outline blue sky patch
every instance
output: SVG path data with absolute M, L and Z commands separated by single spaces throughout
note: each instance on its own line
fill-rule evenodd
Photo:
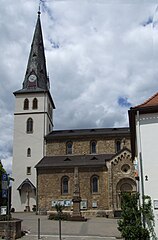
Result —
M 153 23 L 153 17 L 149 16 L 148 19 L 147 19 L 142 22 L 142 26 L 146 27 L 148 25 Z
M 122 107 L 131 107 L 131 103 L 129 103 L 127 97 L 119 97 L 118 100 L 118 104 Z

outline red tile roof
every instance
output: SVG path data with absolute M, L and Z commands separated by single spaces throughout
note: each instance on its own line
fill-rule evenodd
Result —
M 147 100 L 143 103 L 134 107 L 135 108 L 140 108 L 151 107 L 158 106 L 158 92 L 152 96 Z

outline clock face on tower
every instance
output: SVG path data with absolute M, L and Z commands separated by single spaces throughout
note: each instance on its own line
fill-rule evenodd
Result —
M 36 81 L 37 77 L 35 74 L 31 74 L 28 79 L 31 83 L 32 82 Z

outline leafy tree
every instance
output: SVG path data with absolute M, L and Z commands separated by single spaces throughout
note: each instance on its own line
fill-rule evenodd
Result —
M 55 207 L 56 210 L 58 214 L 59 212 L 61 214 L 63 210 L 64 207 L 59 203 L 60 204 L 56 204 Z
M 151 201 L 150 197 L 145 197 L 146 202 L 145 200 L 143 206 L 139 206 L 138 204 L 139 200 L 139 195 L 138 193 L 130 195 L 129 193 L 124 193 L 122 196 L 122 205 L 121 203 L 122 213 L 121 218 L 118 222 L 118 229 L 121 233 L 125 240 L 149 240 L 151 235 L 153 240 L 157 239 L 154 232 L 154 217 L 151 206 Z M 142 223 L 142 215 L 145 219 L 146 226 L 144 227 Z
M 2 174 L 7 172 L 4 170 L 6 169 L 4 169 L 2 164 L 0 159 L 0 206 L 6 205 L 7 201 L 6 199 L 2 198 Z
M 144 206 L 145 207 L 141 208 L 143 216 L 144 214 L 145 219 L 146 227 L 148 230 L 153 240 L 157 240 L 156 233 L 155 235 L 154 228 L 155 224 L 154 220 L 154 216 L 152 206 L 151 200 L 150 196 L 144 196 Z

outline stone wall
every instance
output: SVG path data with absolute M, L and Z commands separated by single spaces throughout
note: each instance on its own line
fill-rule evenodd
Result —
M 14 240 L 18 238 L 21 238 L 22 234 L 21 229 L 21 224 L 22 220 L 18 219 L 14 220 L 8 221 L 0 221 L 0 237 L 7 239 L 12 239 Z
M 127 191 L 131 192 L 135 192 L 136 190 L 136 185 L 134 173 L 135 171 L 133 163 L 131 158 L 131 154 L 129 151 L 125 150 L 118 155 L 112 159 L 111 164 L 111 175 L 110 179 L 111 183 L 111 190 L 110 188 L 111 195 L 111 199 L 112 205 L 114 209 L 120 209 L 121 197 L 122 192 Z
M 90 144 L 91 140 L 96 140 L 97 142 L 97 148 L 96 146 L 97 152 L 95 153 L 100 154 L 115 154 L 116 152 L 115 143 L 117 138 L 109 139 L 103 137 L 99 137 L 101 138 L 89 139 L 84 138 L 80 139 L 72 139 L 73 145 L 73 154 L 76 155 L 86 154 L 90 154 Z M 65 140 L 52 140 L 52 141 L 47 143 L 46 148 L 46 154 L 47 156 L 58 155 L 65 155 L 66 153 L 66 144 L 68 140 L 67 139 Z M 126 139 L 125 145 L 129 150 L 130 148 L 130 139 Z
M 102 135 L 89 138 L 91 137 L 80 136 L 79 138 L 73 136 L 73 139 L 64 138 L 59 140 L 49 140 L 46 145 L 47 149 L 47 156 L 62 155 L 66 155 L 66 144 L 69 140 L 73 142 L 73 155 L 81 155 L 90 154 L 90 143 L 95 140 L 97 143 L 96 150 L 97 148 L 97 154 L 114 154 L 114 157 L 112 159 L 105 163 L 104 167 L 93 167 L 85 166 L 79 167 L 80 196 L 82 200 L 87 200 L 87 207 L 84 212 L 87 213 L 95 214 L 97 215 L 100 210 L 100 214 L 108 212 L 108 215 L 113 215 L 112 214 L 115 209 L 119 209 L 119 199 L 121 191 L 121 187 L 123 186 L 123 180 L 128 183 L 133 185 L 133 190 L 135 189 L 134 172 L 134 168 L 133 164 L 131 160 L 130 145 L 130 138 L 117 138 L 117 136 L 113 137 L 101 136 Z M 51 211 L 55 210 L 54 207 L 52 209 L 52 201 L 59 200 L 73 200 L 74 184 L 74 168 L 59 168 L 55 167 L 57 168 L 39 170 L 37 175 L 38 181 L 38 210 L 42 212 Z M 61 180 L 63 176 L 67 176 L 69 179 L 69 190 L 68 194 L 61 194 Z M 96 193 L 92 193 L 91 188 L 91 178 L 93 175 L 97 175 L 99 179 L 99 191 Z M 116 141 L 121 141 L 121 151 L 118 155 L 116 152 Z M 122 170 L 122 166 L 126 164 L 130 166 L 130 171 Z M 67 212 L 72 210 L 72 206 L 64 208 Z
M 68 199 L 68 200 L 73 198 L 74 184 L 74 171 L 73 167 L 68 169 L 64 169 L 40 170 L 38 172 L 38 205 L 39 211 L 45 211 L 52 210 L 52 200 L 60 200 L 64 199 L 64 200 Z M 80 191 L 80 195 L 82 200 L 87 200 L 87 210 L 92 209 L 93 209 L 92 204 L 94 201 L 97 203 L 97 207 L 94 209 L 107 209 L 109 208 L 108 203 L 108 176 L 107 169 L 106 167 L 98 168 L 100 167 L 94 168 L 90 168 L 86 167 L 84 168 L 79 168 L 79 175 Z M 63 176 L 68 176 L 69 178 L 69 192 L 70 193 L 61 195 L 61 180 Z M 97 193 L 92 193 L 90 180 L 93 175 L 97 175 L 99 178 L 99 192 Z

